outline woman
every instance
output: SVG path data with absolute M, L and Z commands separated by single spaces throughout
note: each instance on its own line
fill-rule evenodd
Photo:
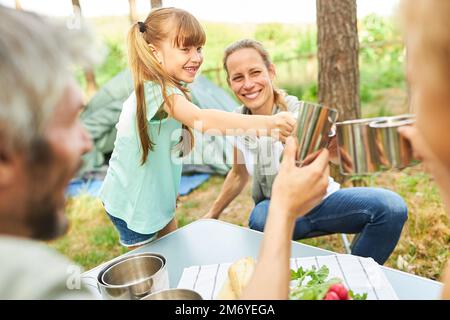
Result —
M 379 188 L 356 188 L 340 189 L 338 184 L 330 178 L 327 193 L 322 201 L 305 215 L 296 220 L 293 236 L 295 240 L 336 233 L 359 234 L 353 243 L 352 254 L 372 258 L 382 265 L 387 260 L 397 244 L 404 224 L 407 218 L 407 207 L 402 198 L 394 192 Z M 296 97 L 286 95 L 284 92 L 274 87 L 273 83 L 276 73 L 275 66 L 271 63 L 268 53 L 258 41 L 243 39 L 232 44 L 225 50 L 224 63 L 228 83 L 233 92 L 243 105 L 237 112 L 253 115 L 269 115 L 284 111 L 297 112 L 299 103 Z M 234 151 L 234 163 L 232 169 L 226 178 L 220 195 L 204 218 L 218 218 L 227 205 L 241 192 L 248 180 L 249 175 L 253 175 L 253 198 L 255 206 L 249 217 L 249 227 L 263 232 L 265 226 L 272 194 L 272 185 L 279 168 L 279 161 L 283 146 L 269 138 L 240 137 L 236 139 Z M 307 191 L 306 189 L 297 190 L 298 196 Z M 329 157 L 336 159 L 335 153 Z

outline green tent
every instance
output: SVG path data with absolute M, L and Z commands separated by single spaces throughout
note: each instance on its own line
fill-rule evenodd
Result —
M 79 173 L 80 177 L 93 174 L 104 175 L 108 158 L 113 149 L 116 135 L 115 127 L 119 119 L 123 104 L 133 91 L 133 85 L 130 71 L 125 69 L 110 80 L 100 89 L 88 103 L 81 115 L 81 120 L 90 134 L 94 142 L 93 150 L 83 157 L 84 164 Z M 232 161 L 232 144 L 224 137 L 203 135 L 195 130 L 195 149 L 183 161 L 183 173 L 193 173 L 200 172 L 222 174 L 226 174 L 231 167 Z M 213 108 L 231 112 L 238 106 L 237 102 L 223 89 L 217 86 L 203 76 L 199 76 L 189 87 L 193 102 L 201 108 Z

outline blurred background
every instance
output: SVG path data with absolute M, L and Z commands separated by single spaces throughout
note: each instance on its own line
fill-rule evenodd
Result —
M 319 75 L 317 14 L 315 0 L 290 1 L 286 0 L 269 1 L 255 0 L 163 0 L 162 5 L 179 7 L 188 10 L 198 18 L 206 31 L 207 36 L 201 73 L 218 86 L 229 92 L 221 63 L 224 48 L 235 40 L 246 38 L 253 38 L 261 41 L 268 50 L 277 68 L 277 85 L 302 100 L 319 101 L 320 82 Z M 358 109 L 361 117 L 404 114 L 410 112 L 408 104 L 408 90 L 405 78 L 406 53 L 401 33 L 397 25 L 396 10 L 399 1 L 386 1 L 355 0 L 357 9 L 357 29 L 355 33 L 359 47 L 356 57 L 359 67 L 359 82 L 355 84 L 359 93 Z M 345 186 L 379 186 L 394 190 L 406 199 L 409 210 L 409 219 L 396 249 L 385 265 L 433 279 L 440 277 L 445 261 L 449 258 L 450 240 L 449 222 L 434 182 L 418 165 L 399 172 L 385 172 L 363 177 L 354 177 L 343 182 Z M 159 0 L 0 0 L 0 4 L 34 12 L 66 20 L 69 27 L 75 27 L 80 15 L 92 26 L 99 39 L 107 49 L 104 61 L 93 70 L 75 70 L 76 77 L 84 91 L 86 102 L 90 99 L 98 89 L 127 66 L 126 45 L 126 35 L 132 22 L 145 19 L 152 5 L 161 5 Z M 67 205 L 67 211 L 72 223 L 69 233 L 64 237 L 49 244 L 88 269 L 125 252 L 118 242 L 118 236 L 104 213 L 100 201 L 87 193 L 70 198 Z M 214 176 L 188 195 L 181 197 L 177 215 L 179 226 L 192 222 L 204 215 L 219 193 L 224 176 Z M 253 205 L 249 183 L 245 190 L 222 214 L 221 219 L 242 226 L 247 226 L 247 219 Z M 300 241 L 308 244 L 339 252 L 345 252 L 339 234 Z

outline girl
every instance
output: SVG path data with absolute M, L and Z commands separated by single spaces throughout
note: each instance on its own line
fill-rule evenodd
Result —
M 186 11 L 174 8 L 161 8 L 152 11 L 144 22 L 139 22 L 131 27 L 128 36 L 128 49 L 130 66 L 133 78 L 135 91 L 125 103 L 117 127 L 117 135 L 107 174 L 100 193 L 100 197 L 110 218 L 120 234 L 120 242 L 125 246 L 140 246 L 177 228 L 174 214 L 182 168 L 180 161 L 176 159 L 190 151 L 193 145 L 193 135 L 191 129 L 195 127 L 210 134 L 245 135 L 278 135 L 282 141 L 291 133 L 295 124 L 295 119 L 287 113 L 270 116 L 253 117 L 208 109 L 202 110 L 190 102 L 187 90 L 182 84 L 192 82 L 203 61 L 202 48 L 205 42 L 205 33 L 197 20 Z

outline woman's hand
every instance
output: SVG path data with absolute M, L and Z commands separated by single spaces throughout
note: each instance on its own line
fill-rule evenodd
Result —
M 294 116 L 293 116 L 291 112 L 281 112 L 271 116 L 271 122 L 270 129 L 271 127 L 270 135 L 275 138 L 285 143 L 287 137 L 291 135 L 294 129 L 296 124 L 296 120 Z
M 311 163 L 300 168 L 296 164 L 297 139 L 293 137 L 289 137 L 286 142 L 283 159 L 280 168 L 279 172 L 274 182 L 272 189 L 271 206 L 276 206 L 278 212 L 285 212 L 291 218 L 296 218 L 305 214 L 318 204 L 326 194 L 328 184 L 329 168 L 328 164 L 329 160 L 329 152 L 324 148 Z

